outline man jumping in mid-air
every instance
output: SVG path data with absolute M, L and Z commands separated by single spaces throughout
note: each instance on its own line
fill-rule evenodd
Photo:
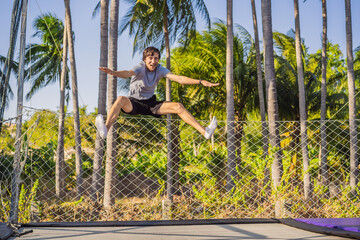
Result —
M 139 114 L 156 116 L 170 114 L 177 114 L 187 123 L 192 126 L 202 134 L 208 140 L 213 134 L 217 126 L 217 121 L 216 117 L 213 117 L 209 126 L 204 128 L 184 107 L 181 103 L 162 101 L 157 101 L 154 93 L 160 79 L 164 77 L 181 84 L 201 84 L 204 86 L 209 87 L 218 86 L 220 83 L 213 83 L 203 80 L 192 79 L 184 76 L 180 76 L 173 74 L 167 69 L 163 67 L 159 64 L 160 56 L 160 51 L 154 47 L 148 47 L 143 52 L 142 62 L 131 70 L 113 71 L 105 67 L 99 67 L 100 70 L 108 74 L 121 78 L 127 78 L 131 77 L 129 97 L 119 96 L 112 106 L 105 124 L 101 113 L 96 118 L 95 123 L 100 135 L 103 139 L 106 138 L 108 130 L 115 121 L 122 110 L 125 114 L 135 115 Z

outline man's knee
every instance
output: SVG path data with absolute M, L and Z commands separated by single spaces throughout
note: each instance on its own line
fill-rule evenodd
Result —
M 174 103 L 175 105 L 175 110 L 177 114 L 182 114 L 180 113 L 184 112 L 185 108 L 182 103 L 176 103 L 178 102 Z
M 127 99 L 127 98 L 123 96 L 119 96 L 116 100 L 116 104 L 124 104 Z
M 119 96 L 114 103 L 114 107 L 116 107 L 118 109 L 122 109 L 126 112 L 130 112 L 132 109 L 131 101 L 127 97 L 123 96 Z

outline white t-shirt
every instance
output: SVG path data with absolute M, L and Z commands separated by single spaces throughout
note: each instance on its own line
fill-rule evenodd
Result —
M 139 65 L 136 66 L 132 69 L 136 74 L 131 78 L 130 85 L 129 97 L 132 97 L 141 100 L 149 99 L 154 95 L 155 89 L 158 84 L 160 79 L 166 76 L 170 71 L 159 64 L 155 70 L 156 71 L 150 71 L 147 69 L 144 61 L 141 61 Z

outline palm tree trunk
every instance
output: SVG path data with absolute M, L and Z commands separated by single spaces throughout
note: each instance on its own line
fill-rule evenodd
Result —
M 24 0 L 22 6 L 22 10 L 20 46 L 19 72 L 18 79 L 18 85 L 17 108 L 16 131 L 15 152 L 14 157 L 12 179 L 11 192 L 10 215 L 10 223 L 17 223 L 18 221 L 19 190 L 20 176 L 22 171 L 21 164 L 21 139 L 22 121 L 23 99 L 23 90 L 24 76 L 25 54 L 26 26 L 27 16 L 27 0 Z
M 350 180 L 351 194 L 356 196 L 356 190 L 358 182 L 358 147 L 357 131 L 356 120 L 356 115 L 355 82 L 353 62 L 353 55 L 352 32 L 351 7 L 351 3 L 350 0 L 345 0 L 346 25 L 346 32 L 347 66 L 348 83 L 349 99 L 349 114 L 350 136 Z
M 180 129 L 179 131 L 180 123 L 179 118 L 176 118 L 176 120 L 172 122 L 172 133 L 173 137 L 172 142 L 172 155 L 173 153 L 172 160 L 172 166 L 173 184 L 172 182 L 173 188 L 173 194 L 180 195 L 181 195 L 180 187 L 180 174 L 179 169 L 180 157 L 179 155 L 181 150 L 180 149 L 180 140 L 181 142 L 180 135 Z
M 67 56 L 68 52 L 67 29 L 67 24 L 65 21 L 64 28 L 63 41 L 62 70 L 60 80 L 60 98 L 59 121 L 58 132 L 57 151 L 56 158 L 55 177 L 56 193 L 57 197 L 61 199 L 64 195 L 64 171 L 63 173 L 64 167 L 64 132 L 65 110 L 65 82 L 67 74 Z
M 167 114 L 167 197 L 172 203 L 173 197 L 173 190 L 174 192 L 173 185 L 173 155 L 174 157 L 173 148 L 172 138 L 173 132 L 172 134 L 171 114 Z M 170 70 L 171 69 L 170 58 L 170 45 L 168 25 L 168 18 L 169 12 L 167 4 L 165 4 L 164 13 L 164 27 L 163 25 L 165 42 L 166 54 L 166 68 Z M 168 79 L 166 79 L 166 101 L 171 101 L 171 81 Z
M 227 163 L 227 177 L 226 190 L 229 192 L 235 188 L 234 178 L 236 175 L 236 164 L 235 131 L 235 127 L 234 96 L 233 71 L 233 0 L 227 0 L 227 36 L 226 59 L 226 88 L 227 96 L 226 94 L 227 114 L 227 152 L 228 156 Z
M 261 4 L 262 12 L 262 20 L 264 41 L 265 63 L 265 78 L 269 85 L 268 88 L 268 110 L 269 132 L 269 139 L 270 147 L 275 150 L 273 163 L 272 164 L 272 176 L 273 186 L 275 190 L 281 183 L 281 179 L 283 170 L 280 141 L 278 121 L 278 113 L 277 94 L 274 65 L 273 46 L 272 22 L 271 13 L 271 0 L 262 0 Z M 281 209 L 278 208 L 282 206 L 280 206 L 276 202 L 275 214 L 277 216 L 281 215 Z
M 116 134 L 117 124 L 113 124 L 113 125 L 109 130 L 107 140 L 107 154 L 105 174 L 104 193 L 104 207 L 109 208 L 115 203 L 114 198 L 111 193 L 113 188 L 113 181 L 115 177 L 115 172 L 116 152 Z M 115 71 L 117 68 L 117 55 L 118 47 L 117 49 L 118 39 L 118 29 L 119 7 L 119 0 L 112 0 L 110 8 L 109 45 L 109 52 L 108 67 Z M 110 111 L 111 106 L 115 101 L 117 97 L 117 77 L 110 75 L 108 83 L 108 111 Z
M 92 199 L 97 201 L 100 197 L 101 179 L 102 178 L 101 173 L 102 164 L 104 152 L 104 141 L 97 133 L 95 143 L 95 152 L 93 169 L 92 184 Z M 101 24 L 100 29 L 101 33 L 100 42 L 100 67 L 106 67 L 108 62 L 108 12 L 109 0 L 101 0 Z M 99 71 L 99 84 L 98 107 L 98 113 L 105 116 L 106 112 L 106 100 L 107 76 L 103 71 Z
M 72 87 L 73 109 L 74 119 L 75 141 L 75 146 L 76 168 L 76 186 L 78 198 L 82 195 L 83 190 L 82 185 L 82 161 L 81 157 L 82 153 L 81 145 L 80 124 L 79 108 L 78 97 L 78 92 L 77 75 L 75 57 L 74 45 L 72 32 L 72 23 L 70 7 L 70 0 L 65 0 L 65 12 L 66 10 L 65 20 L 67 23 L 67 36 L 69 47 L 69 56 L 71 69 Z
M 22 10 L 23 1 L 21 0 L 14 0 L 12 13 L 10 33 L 10 39 L 8 52 L 7 57 L 7 61 L 4 65 L 1 77 L 0 92 L 0 96 L 1 100 L 0 105 L 0 131 L 1 133 L 2 126 L 2 122 L 6 105 L 7 95 L 9 86 L 9 82 L 11 70 L 11 63 L 13 60 L 17 39 L 18 33 L 18 29 L 20 24 L 21 8 Z
M 303 168 L 304 194 L 305 200 L 309 199 L 311 192 L 311 182 L 309 170 L 309 161 L 308 146 L 307 123 L 306 100 L 305 95 L 304 78 L 303 74 L 304 70 L 304 66 L 302 56 L 301 45 L 300 22 L 298 0 L 294 0 L 295 27 L 295 37 L 296 51 L 297 71 L 298 77 L 299 97 L 300 119 L 301 140 L 301 144 L 303 163 Z
M 236 167 L 240 169 L 242 160 L 242 155 L 241 157 L 242 149 L 242 141 L 244 134 L 244 122 L 240 120 L 237 120 L 238 115 L 235 119 L 236 120 L 236 124 L 234 126 L 235 137 L 236 159 Z M 235 177 L 238 177 L 238 174 L 236 173 Z
M 326 128 L 326 98 L 327 92 L 326 85 L 326 81 L 327 53 L 327 17 L 326 0 L 322 0 L 322 8 L 323 24 L 322 47 L 322 67 L 321 90 L 321 113 L 320 120 L 321 128 L 320 126 L 321 148 L 321 165 L 320 169 L 321 173 L 321 183 L 324 187 L 329 185 L 327 161 L 327 142 L 326 137 L 327 139 Z M 329 197 L 329 192 L 328 189 L 325 193 L 325 197 Z
M 252 8 L 253 21 L 255 40 L 256 59 L 257 71 L 257 76 L 258 90 L 260 107 L 260 111 L 262 126 L 262 131 L 263 153 L 263 159 L 265 160 L 268 155 L 268 132 L 266 120 L 265 99 L 264 100 L 263 81 L 262 74 L 261 59 L 259 41 L 258 31 L 257 20 L 256 11 L 255 0 L 251 0 Z M 270 171 L 266 167 L 265 172 L 265 182 L 268 182 L 270 179 Z

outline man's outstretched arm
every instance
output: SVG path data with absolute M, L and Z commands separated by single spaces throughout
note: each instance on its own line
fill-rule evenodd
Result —
M 204 80 L 200 80 L 194 79 L 188 77 L 176 75 L 171 73 L 169 73 L 165 76 L 168 78 L 172 81 L 179 82 L 177 83 L 184 84 L 202 84 L 203 86 L 210 87 L 217 86 L 220 84 L 218 83 L 212 83 L 208 81 Z
M 136 74 L 135 73 L 133 70 L 131 70 L 114 71 L 106 67 L 99 67 L 99 71 L 100 70 L 108 74 L 121 78 L 128 78 Z

